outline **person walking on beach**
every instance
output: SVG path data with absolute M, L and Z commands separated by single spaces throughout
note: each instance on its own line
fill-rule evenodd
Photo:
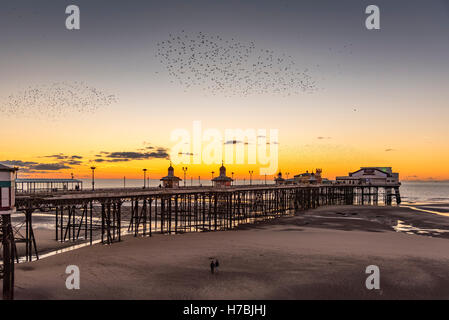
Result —
M 211 273 L 214 274 L 215 264 L 213 260 L 212 260 L 210 264 Z
M 215 268 L 218 272 L 219 263 L 218 259 L 216 259 L 215 266 Z

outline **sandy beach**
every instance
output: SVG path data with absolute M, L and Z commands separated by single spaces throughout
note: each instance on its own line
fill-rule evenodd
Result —
M 37 261 L 16 265 L 16 299 L 404 299 L 449 299 L 449 249 L 449 236 L 440 229 L 449 230 L 449 221 L 447 217 L 400 207 L 339 206 L 335 207 L 324 207 L 269 222 L 245 226 L 230 231 L 199 233 L 190 233 L 179 235 L 155 235 L 150 238 L 126 236 L 123 242 L 107 246 L 99 244 L 56 255 Z M 65 286 L 66 275 L 65 270 L 67 265 L 76 265 L 80 268 L 81 290 L 68 290 Z M 368 290 L 365 286 L 367 265 L 377 265 L 380 269 L 380 290 Z M 219 258 L 220 266 L 218 272 L 211 275 L 209 268 L 210 258 Z M 399 224 L 406 227 L 403 232 L 396 232 L 393 227 Z

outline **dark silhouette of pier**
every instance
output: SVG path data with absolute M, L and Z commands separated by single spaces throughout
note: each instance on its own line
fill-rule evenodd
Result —
M 107 189 L 91 191 L 73 191 L 46 193 L 18 194 L 16 200 L 17 215 L 24 215 L 25 222 L 20 229 L 14 226 L 9 215 L 2 216 L 1 238 L 4 249 L 2 272 L 4 299 L 13 299 L 14 273 L 14 263 L 19 261 L 17 246 L 25 246 L 23 261 L 39 260 L 39 244 L 34 234 L 33 223 L 33 214 L 43 212 L 54 216 L 55 241 L 79 243 L 80 241 L 92 244 L 95 240 L 107 245 L 124 240 L 121 236 L 131 234 L 137 236 L 150 237 L 154 234 L 176 234 L 188 232 L 206 232 L 232 229 L 245 224 L 252 224 L 295 214 L 324 205 L 391 205 L 394 199 L 400 204 L 399 185 L 390 184 L 380 185 L 346 185 L 331 184 L 327 185 L 257 185 L 235 186 L 223 188 L 211 187 L 197 187 L 168 189 L 162 188 Z

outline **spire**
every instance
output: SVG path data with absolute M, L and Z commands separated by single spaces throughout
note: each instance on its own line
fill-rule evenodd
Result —
M 224 165 L 222 161 L 222 166 L 220 168 L 220 176 L 226 176 L 226 167 L 225 169 Z
M 170 165 L 168 169 L 168 176 L 174 176 L 174 169 L 172 165 L 172 163 L 170 160 Z

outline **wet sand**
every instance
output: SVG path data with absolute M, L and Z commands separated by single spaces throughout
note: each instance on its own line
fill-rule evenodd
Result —
M 449 218 L 406 208 L 387 207 L 337 206 L 320 208 L 296 215 L 254 225 L 243 226 L 231 231 L 196 233 L 177 235 L 155 235 L 151 238 L 134 238 L 128 235 L 123 242 L 107 246 L 99 244 L 16 266 L 16 299 L 349 299 L 449 299 L 449 235 L 445 233 L 412 234 L 419 231 L 396 232 L 393 228 L 400 219 L 403 224 L 426 229 L 449 229 Z M 67 290 L 65 286 L 65 268 L 69 265 L 79 265 L 81 276 L 81 290 Z M 365 267 L 373 264 L 380 267 L 380 290 L 367 290 L 365 286 Z M 219 258 L 220 264 L 218 272 L 212 275 L 209 269 L 210 258 Z

